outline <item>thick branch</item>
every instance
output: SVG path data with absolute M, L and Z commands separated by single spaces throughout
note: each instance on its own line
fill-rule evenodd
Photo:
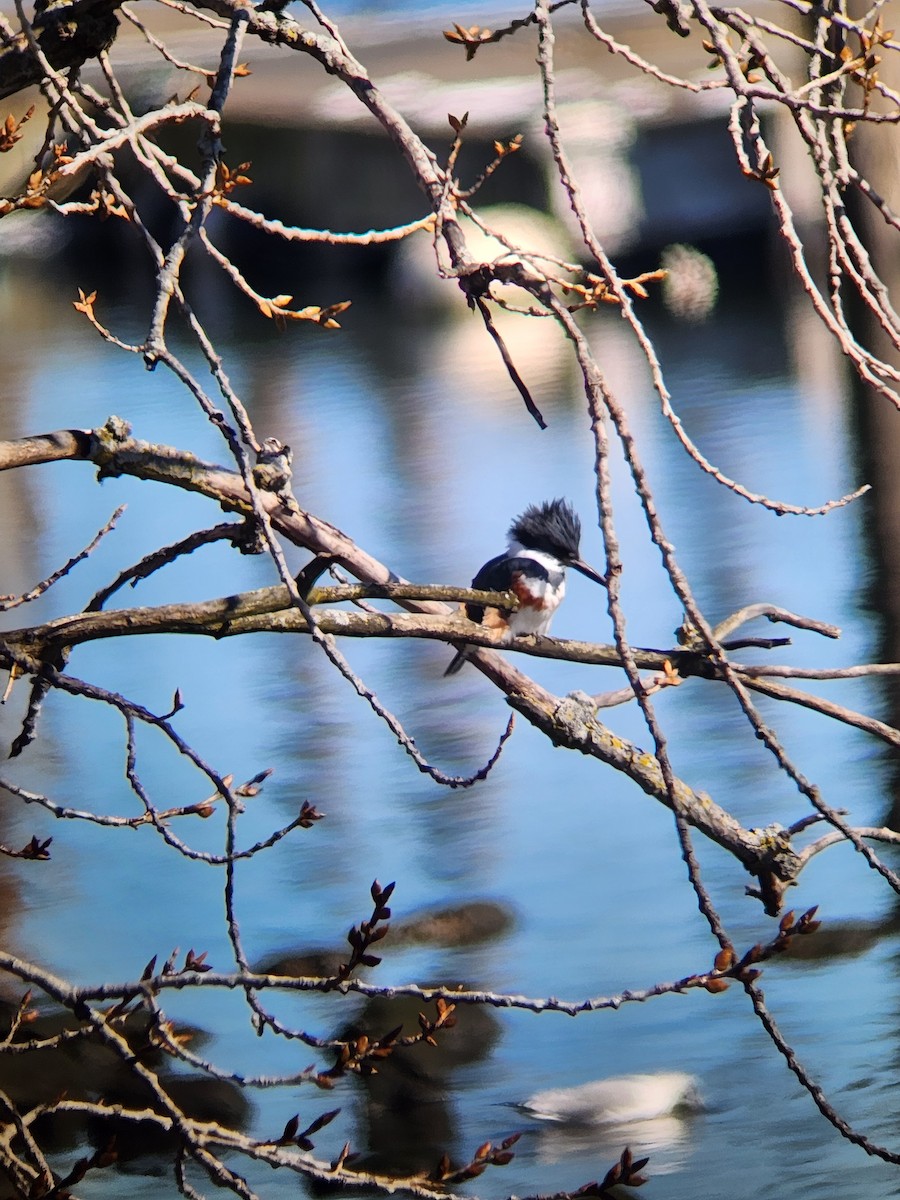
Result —
M 648 794 L 673 808 L 656 756 L 613 734 L 597 718 L 593 707 L 573 699 L 563 700 L 537 685 L 502 656 L 486 648 L 473 652 L 472 662 L 506 695 L 511 705 L 558 745 L 579 750 L 623 772 Z M 227 510 L 250 515 L 250 499 L 241 476 L 169 447 L 141 442 L 131 437 L 127 423 L 112 417 L 103 428 L 90 433 L 90 454 L 75 452 L 82 439 L 73 439 L 71 458 L 89 458 L 99 466 L 101 477 L 125 474 L 174 485 L 206 495 Z M 274 594 L 285 589 L 264 589 L 267 604 L 278 603 L 277 613 L 255 614 L 240 606 L 255 603 L 242 596 L 207 602 L 215 616 L 212 625 L 179 629 L 179 619 L 186 620 L 185 605 L 131 610 L 125 613 L 87 613 L 50 623 L 57 644 L 71 645 L 91 631 L 91 636 L 158 631 L 204 632 L 216 636 L 279 626 L 298 631 L 306 625 L 298 610 L 284 611 L 284 600 Z M 678 810 L 688 822 L 736 856 L 759 881 L 767 911 L 777 911 L 784 890 L 798 874 L 799 861 L 786 836 L 775 831 L 748 831 L 710 799 L 678 780 L 675 797 Z M 339 530 L 267 491 L 259 495 L 276 531 L 315 554 L 330 556 L 363 581 L 378 584 L 403 582 L 384 565 L 364 552 Z M 362 614 L 339 612 L 320 616 L 320 629 L 346 635 L 354 628 L 371 635 L 373 625 L 407 636 L 447 637 L 453 628 L 448 620 L 441 628 L 400 614 Z M 453 615 L 462 641 L 489 642 L 482 629 L 463 620 L 442 602 L 408 599 L 402 606 L 417 613 L 446 618 Z M 28 446 L 0 443 L 0 464 L 11 460 L 40 462 L 41 439 L 26 439 Z M 33 664 L 34 631 L 6 634 L 7 645 L 15 656 Z M 636 664 L 660 670 L 669 654 L 653 651 L 654 658 Z M 538 653 L 557 643 L 545 639 L 530 652 Z M 115 619 L 132 623 L 127 629 L 115 629 Z
M 309 621 L 291 603 L 286 587 L 274 586 L 208 601 L 111 610 L 89 611 L 52 620 L 46 624 L 5 631 L 0 644 L 34 664 L 83 643 L 107 638 L 159 634 L 187 634 L 220 638 L 251 633 L 310 633 Z M 467 620 L 460 609 L 444 614 L 325 610 L 316 612 L 317 627 L 328 634 L 351 637 L 395 637 L 461 641 L 488 648 L 498 646 L 496 634 L 486 627 Z M 513 608 L 517 599 L 505 594 L 444 585 L 358 584 L 313 589 L 307 598 L 312 605 L 376 598 L 402 603 L 444 600 Z M 523 637 L 504 647 L 536 656 L 597 665 L 619 667 L 620 659 L 616 646 L 565 639 Z M 666 662 L 683 660 L 687 673 L 707 673 L 696 655 L 686 652 L 649 649 L 637 651 L 637 660 L 642 669 L 664 671 Z
M 675 804 L 671 801 L 657 757 L 609 730 L 598 720 L 594 707 L 571 696 L 563 700 L 543 694 L 515 693 L 508 696 L 509 703 L 560 747 L 578 750 L 624 773 L 646 793 L 680 814 L 692 826 L 737 857 L 750 873 L 758 877 L 766 911 L 773 915 L 779 911 L 784 890 L 793 883 L 799 873 L 800 861 L 785 833 L 776 827 L 748 831 L 705 793 L 695 791 L 680 779 L 675 779 Z
M 54 433 L 23 438 L 10 441 L 0 442 L 0 470 L 5 470 L 63 459 L 90 459 L 93 442 L 93 435 L 90 431 L 80 430 L 61 430 Z

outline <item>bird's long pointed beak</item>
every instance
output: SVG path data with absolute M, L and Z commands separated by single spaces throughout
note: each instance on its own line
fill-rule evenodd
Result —
M 576 559 L 568 563 L 571 567 L 602 586 L 607 586 L 607 578 L 581 559 Z

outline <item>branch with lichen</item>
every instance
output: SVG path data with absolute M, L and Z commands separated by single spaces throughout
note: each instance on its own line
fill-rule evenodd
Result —
M 447 600 L 511 606 L 512 598 L 458 588 L 426 587 L 401 582 L 334 527 L 284 502 L 276 493 L 261 492 L 274 524 L 283 533 L 327 560 L 336 560 L 367 581 L 359 585 L 309 589 L 305 599 L 317 608 L 316 625 L 322 634 L 354 637 L 391 636 L 427 638 L 482 646 L 472 660 L 506 695 L 510 704 L 555 743 L 595 757 L 625 774 L 656 799 L 677 808 L 689 823 L 734 853 L 747 869 L 760 877 L 766 906 L 776 910 L 784 887 L 793 879 L 796 857 L 780 835 L 747 833 L 723 810 L 679 781 L 673 795 L 664 783 L 656 757 L 614 734 L 599 721 L 591 697 L 561 699 L 545 691 L 494 651 L 495 636 L 446 607 Z M 91 611 L 5 634 L 2 653 L 6 665 L 20 671 L 47 669 L 47 661 L 86 641 L 113 636 L 177 633 L 222 637 L 257 632 L 309 633 L 309 619 L 291 603 L 286 587 L 274 587 L 207 602 L 107 611 Z M 171 447 L 138 442 L 123 423 L 111 418 L 101 430 L 57 434 L 0 445 L 0 464 L 20 465 L 63 456 L 94 461 L 103 477 L 125 473 L 198 491 L 235 511 L 250 512 L 242 478 Z M 636 667 L 666 674 L 670 683 L 692 674 L 721 679 L 720 671 L 699 645 L 658 650 L 631 650 Z M 622 665 L 618 648 L 545 639 L 518 639 L 514 650 L 615 667 Z M 722 623 L 717 633 L 731 634 L 746 620 L 758 616 L 785 620 L 835 637 L 834 628 L 766 606 L 755 606 Z M 319 609 L 320 604 L 386 598 L 413 611 L 405 613 Z

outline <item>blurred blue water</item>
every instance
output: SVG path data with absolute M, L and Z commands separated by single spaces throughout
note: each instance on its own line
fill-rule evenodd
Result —
M 495 944 L 466 950 L 411 949 L 387 955 L 376 981 L 460 980 L 511 992 L 578 999 L 702 971 L 715 954 L 688 884 L 670 814 L 598 763 L 556 751 L 522 722 L 490 778 L 469 792 L 449 792 L 424 779 L 308 641 L 264 636 L 218 643 L 170 637 L 78 649 L 68 669 L 163 712 L 179 687 L 186 703 L 177 728 L 216 767 L 243 779 L 268 766 L 275 772 L 240 822 L 244 846 L 290 819 L 306 799 L 328 815 L 238 871 L 236 903 L 251 960 L 291 946 L 341 946 L 347 927 L 368 915 L 368 883 L 397 879 L 396 916 L 428 904 L 488 896 L 515 910 L 515 931 Z M 245 312 L 226 318 L 218 344 L 260 437 L 275 434 L 292 444 L 297 498 L 409 579 L 462 583 L 503 544 L 509 519 L 527 503 L 565 493 L 584 517 L 583 556 L 603 567 L 585 403 L 559 340 L 527 330 L 513 350 L 550 423 L 543 434 L 528 418 L 473 317 L 416 322 L 384 300 L 352 309 L 343 331 L 245 337 Z M 491 1052 L 443 1080 L 441 1111 L 456 1158 L 522 1124 L 503 1104 L 539 1090 L 630 1071 L 685 1070 L 698 1074 L 709 1111 L 668 1132 L 650 1162 L 653 1196 L 885 1197 L 896 1193 L 896 1174 L 835 1137 L 775 1054 L 736 988 L 720 996 L 693 994 L 572 1019 L 502 1013 Z M 665 524 L 699 600 L 713 621 L 745 603 L 768 600 L 843 626 L 837 646 L 800 633 L 776 661 L 840 665 L 871 655 L 877 632 L 857 601 L 866 573 L 859 511 L 851 506 L 820 520 L 779 519 L 724 492 L 686 459 L 659 415 L 645 372 L 617 317 L 596 316 L 587 328 L 601 365 L 625 400 Z M 816 504 L 857 486 L 843 377 L 813 327 L 750 297 L 697 330 L 652 322 L 677 409 L 710 458 L 751 487 L 796 503 Z M 219 870 L 179 859 L 152 832 L 111 832 L 5 804 L 4 840 L 54 836 L 52 863 L 0 866 L 20 883 L 21 909 L 7 915 L 11 945 L 74 980 L 124 979 L 176 946 L 207 950 L 216 968 L 230 967 Z M 101 424 L 113 411 L 131 421 L 136 434 L 225 462 L 223 443 L 174 380 L 104 346 L 71 307 L 64 288 L 7 265 L 0 286 L 3 436 Z M 115 535 L 40 603 L 6 618 L 13 625 L 77 609 L 122 566 L 221 515 L 196 498 L 130 479 L 96 483 L 84 464 L 62 463 L 0 478 L 6 593 L 30 585 L 83 545 L 120 502 L 129 506 Z M 858 957 L 805 969 L 773 963 L 763 977 L 773 1012 L 849 1119 L 889 1140 L 896 1135 L 883 1098 L 897 1057 L 895 935 Z M 448 650 L 429 642 L 345 644 L 352 665 L 403 720 L 422 751 L 443 769 L 470 773 L 490 756 L 508 713 L 474 669 L 443 680 Z M 694 681 L 657 698 L 677 771 L 751 826 L 797 820 L 806 810 L 722 689 Z M 69 805 L 111 812 L 136 811 L 124 780 L 122 723 L 80 702 L 51 699 L 38 746 L 0 773 Z M 800 765 L 856 823 L 876 822 L 885 805 L 879 748 L 802 710 L 762 706 Z M 636 644 L 669 646 L 680 618 L 620 460 L 613 467 L 630 636 Z M 478 1195 L 574 1188 L 604 1172 L 621 1148 L 615 1138 L 569 1139 L 532 1131 L 509 1168 L 478 1181 Z M 291 1072 L 313 1061 L 309 1049 L 253 1036 L 239 998 L 173 999 L 172 1011 L 215 1034 L 205 1053 L 247 1071 Z M 207 548 L 120 597 L 141 604 L 228 594 L 274 581 L 269 562 Z M 846 850 L 819 856 L 790 900 L 797 910 L 818 902 L 827 920 L 884 915 L 888 897 Z M 324 1158 L 345 1139 L 366 1147 L 363 1096 L 355 1080 L 343 1079 L 330 1097 L 307 1088 L 258 1096 L 257 1129 L 272 1135 L 295 1110 L 304 1120 L 340 1103 L 343 1115 L 318 1141 Z M 705 879 L 740 947 L 775 933 L 724 853 L 698 845 Z M 142 778 L 160 808 L 203 799 L 202 786 L 181 760 L 150 735 L 141 739 Z M 553 631 L 603 641 L 611 636 L 602 592 L 576 575 Z M 525 667 L 554 692 L 621 687 L 619 674 L 529 659 Z M 271 999 L 279 1014 L 325 1036 L 359 1003 Z M 218 817 L 175 829 L 195 847 L 221 851 L 223 827 Z M 876 692 L 862 681 L 827 692 L 853 707 L 877 708 Z M 104 323 L 138 337 L 142 313 L 127 306 L 102 312 Z M 630 706 L 606 714 L 612 729 L 650 745 Z M 21 695 L 0 715 L 0 737 L 8 745 L 21 714 Z M 295 1181 L 264 1175 L 266 1196 L 294 1194 Z M 131 1195 L 162 1195 L 160 1179 L 133 1179 Z

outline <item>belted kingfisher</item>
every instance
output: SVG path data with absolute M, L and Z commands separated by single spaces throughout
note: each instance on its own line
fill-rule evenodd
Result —
M 511 613 L 471 604 L 465 606 L 469 620 L 501 632 L 501 644 L 508 644 L 514 637 L 532 634 L 544 635 L 548 632 L 553 615 L 564 597 L 566 568 L 571 567 L 604 586 L 607 582 L 604 576 L 579 558 L 581 524 L 571 505 L 565 499 L 555 499 L 538 506 L 532 505 L 513 521 L 509 529 L 509 544 L 506 552 L 483 565 L 472 581 L 473 588 L 499 592 L 510 591 L 519 599 L 519 607 Z M 459 671 L 470 653 L 470 648 L 460 649 L 444 673 L 450 675 Z

